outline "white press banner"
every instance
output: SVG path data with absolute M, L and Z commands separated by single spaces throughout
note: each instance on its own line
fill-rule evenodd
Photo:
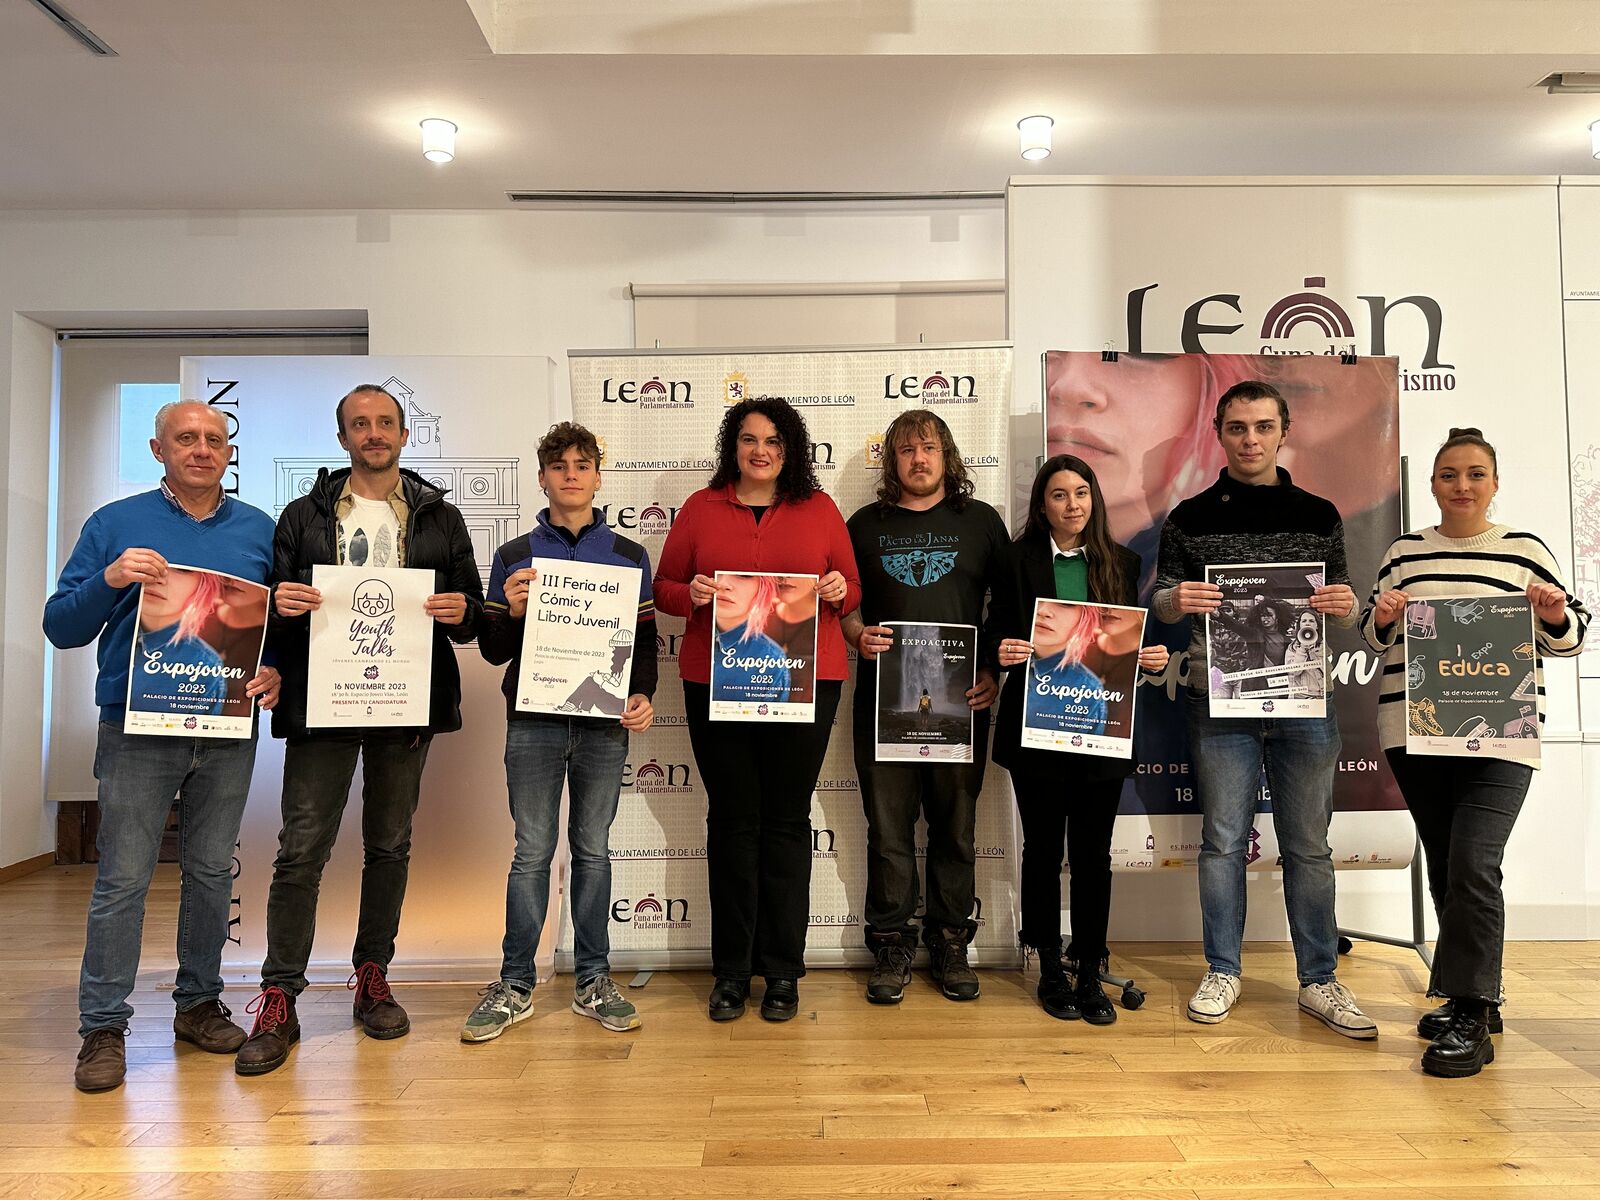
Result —
M 711 478 L 716 432 L 728 405 L 751 395 L 781 395 L 797 407 L 813 439 L 818 479 L 846 517 L 872 500 L 881 462 L 883 431 L 905 408 L 930 407 L 946 419 L 976 482 L 977 496 L 1006 514 L 1005 444 L 1013 359 L 1008 344 L 779 351 L 574 351 L 569 354 L 574 417 L 598 434 L 607 452 L 599 503 L 613 526 L 646 546 L 655 564 L 682 503 Z M 611 945 L 664 963 L 704 961 L 709 950 L 710 922 L 705 873 L 706 803 L 688 740 L 676 655 L 683 622 L 658 616 L 661 675 L 654 728 L 633 738 L 620 811 L 610 837 L 614 871 Z M 850 736 L 854 680 L 846 682 L 829 749 L 816 786 L 812 818 L 814 847 L 809 954 L 818 963 L 864 955 L 861 912 L 865 891 L 865 829 Z M 1003 771 L 990 768 L 979 807 L 977 835 L 978 951 L 1007 962 L 1015 950 L 1012 804 Z
M 543 357 L 241 356 L 182 359 L 181 395 L 210 403 L 227 417 L 236 458 L 222 481 L 228 492 L 276 517 L 290 501 L 309 492 L 319 469 L 350 466 L 336 439 L 335 404 L 358 383 L 378 383 L 405 407 L 408 439 L 399 463 L 442 489 L 462 514 L 485 582 L 495 549 L 532 525 L 542 504 L 536 481 L 536 446 L 544 430 L 564 416 L 553 400 L 551 360 Z M 433 739 L 415 818 L 408 889 L 393 971 L 397 977 L 488 978 L 500 961 L 506 879 L 514 844 L 503 765 L 506 721 L 501 668 L 490 666 L 470 643 L 454 648 L 462 679 L 462 730 Z M 230 981 L 257 979 L 265 949 L 265 909 L 280 825 L 283 742 L 268 736 L 270 717 L 263 714 L 256 766 L 240 837 L 234 931 L 224 956 Z M 347 975 L 358 910 L 362 859 L 360 770 L 334 852 L 324 871 L 312 958 L 314 979 L 342 979 Z M 553 955 L 553 929 L 541 951 L 541 964 Z

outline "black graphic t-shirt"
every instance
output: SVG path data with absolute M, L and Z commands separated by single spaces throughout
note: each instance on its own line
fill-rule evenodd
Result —
M 989 504 L 970 498 L 959 512 L 946 500 L 923 512 L 872 503 L 857 511 L 847 522 L 864 591 L 860 611 L 864 625 L 879 625 L 892 620 L 983 625 L 986 594 L 1005 568 L 1010 540 L 1000 515 Z M 858 687 L 875 686 L 875 671 L 863 661 L 858 672 Z M 980 658 L 980 666 L 996 666 Z M 980 636 L 980 648 L 988 643 Z

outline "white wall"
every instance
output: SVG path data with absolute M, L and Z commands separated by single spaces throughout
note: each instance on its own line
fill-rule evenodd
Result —
M 1004 214 L 997 206 L 957 210 L 942 205 L 933 210 L 818 212 L 428 212 L 176 214 L 166 213 L 0 214 L 0 428 L 5 435 L 3 495 L 0 499 L 0 610 L 4 615 L 4 648 L 0 658 L 0 866 L 51 850 L 54 835 L 42 804 L 43 601 L 51 585 L 45 559 L 54 343 L 50 326 L 75 323 L 73 314 L 163 313 L 176 326 L 184 313 L 366 311 L 372 354 L 547 355 L 561 363 L 568 348 L 632 346 L 630 282 L 859 281 L 997 278 L 1004 267 Z M 557 371 L 562 404 L 566 402 L 567 372 Z

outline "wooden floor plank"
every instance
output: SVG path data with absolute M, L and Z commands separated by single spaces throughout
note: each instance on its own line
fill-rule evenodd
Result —
M 919 972 L 900 1007 L 866 1005 L 864 971 L 815 971 L 802 982 L 802 1018 L 785 1024 L 708 1021 L 705 973 L 663 973 L 629 995 L 644 1017 L 643 1029 L 617 1036 L 569 1013 L 569 977 L 537 990 L 534 1016 L 489 1045 L 462 1045 L 457 1034 L 481 984 L 396 982 L 414 1024 L 409 1038 L 376 1043 L 351 1022 L 349 992 L 339 984 L 309 988 L 298 1005 L 306 1036 L 281 1071 L 240 1079 L 229 1060 L 172 1040 L 175 876 L 163 867 L 151 894 L 124 1087 L 91 1097 L 73 1090 L 77 961 L 92 870 L 47 870 L 0 886 L 0 1182 L 0 1197 L 33 1200 L 472 1200 L 476 1197 L 770 1197 L 793 1200 L 968 1194 L 988 1200 L 1493 1200 L 1522 1196 L 1600 1200 L 1600 942 L 1508 945 L 1506 1023 L 1494 1064 L 1474 1079 L 1438 1080 L 1420 1074 L 1415 1021 L 1430 1009 L 1424 970 L 1411 952 L 1366 944 L 1340 962 L 1340 974 L 1380 1026 L 1376 1041 L 1353 1043 L 1298 1012 L 1294 956 L 1286 944 L 1248 945 L 1244 1001 L 1226 1024 L 1199 1027 L 1181 1009 L 1206 964 L 1196 945 L 1119 947 L 1117 966 L 1139 978 L 1148 1002 L 1104 1029 L 1050 1019 L 1037 1007 L 1031 975 L 984 970 L 981 1002 L 949 1004 Z M 239 1013 L 256 992 L 243 985 L 223 997 Z

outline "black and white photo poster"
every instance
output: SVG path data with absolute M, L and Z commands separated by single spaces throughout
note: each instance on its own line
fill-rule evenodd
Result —
M 1405 615 L 1407 753 L 1498 758 L 1539 766 L 1541 757 L 1533 615 L 1527 600 L 1521 595 L 1489 596 L 1432 597 L 1408 604 Z
M 877 657 L 876 761 L 939 761 L 967 763 L 973 761 L 973 716 L 965 694 L 974 685 L 977 655 L 977 628 L 966 624 L 886 622 L 895 633 L 892 646 Z
M 539 575 L 529 593 L 515 707 L 521 711 L 620 719 L 627 702 L 639 602 L 640 572 L 638 568 L 540 559 L 535 565 Z
M 1326 636 L 1324 616 L 1310 606 L 1312 592 L 1325 581 L 1324 563 L 1247 564 L 1207 568 L 1207 580 L 1222 589 L 1221 607 L 1206 616 L 1209 707 L 1212 716 L 1298 718 L 1325 718 L 1327 706 Z

